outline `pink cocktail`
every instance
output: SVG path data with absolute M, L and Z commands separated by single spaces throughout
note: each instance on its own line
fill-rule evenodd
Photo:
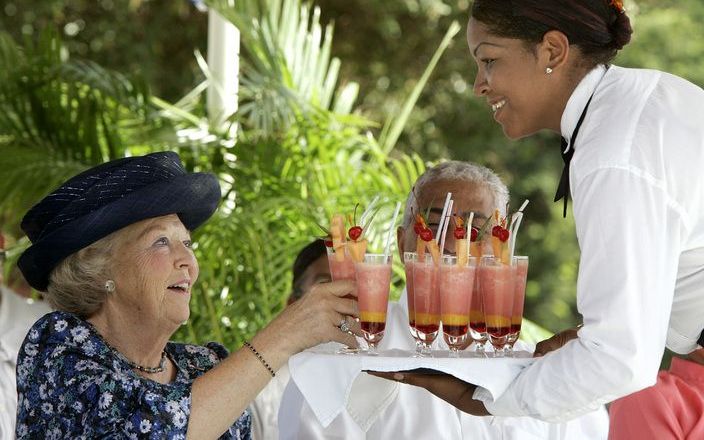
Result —
M 469 314 L 469 334 L 476 345 L 476 351 L 483 351 L 486 342 L 488 338 L 486 331 L 486 323 L 484 314 L 482 293 L 479 287 L 479 277 L 477 274 L 475 278 L 473 295 L 472 295 Z
M 331 274 L 332 281 L 347 280 L 355 280 L 355 271 L 354 262 L 346 249 L 345 245 L 337 251 L 331 247 L 327 247 L 328 260 Z
M 524 307 L 525 295 L 529 262 L 528 256 L 514 256 L 513 263 L 515 267 L 515 275 L 514 294 L 510 330 L 507 343 L 511 350 L 519 337 L 522 323 L 522 318 Z
M 416 342 L 416 349 L 417 353 L 420 353 L 422 341 L 418 337 L 415 327 L 415 300 L 414 291 L 413 268 L 417 261 L 417 254 L 414 252 L 404 252 L 403 256 L 404 260 L 404 267 L 406 278 L 406 294 L 408 309 L 408 316 L 410 333 Z
M 361 328 L 365 339 L 369 346 L 369 354 L 376 354 L 376 348 L 384 335 L 391 278 L 391 256 L 379 254 L 365 254 L 363 262 L 355 264 L 357 287 L 357 296 Z
M 415 324 L 417 335 L 422 344 L 421 354 L 430 354 L 430 348 L 437 336 L 440 322 L 440 298 L 438 286 L 438 267 L 433 261 L 430 255 L 425 255 L 424 260 L 415 262 L 413 269 Z
M 458 264 L 458 258 L 453 256 L 443 256 L 439 270 L 439 290 L 441 306 L 441 316 L 444 338 L 451 351 L 451 355 L 456 356 L 460 347 L 464 345 L 467 337 L 469 322 L 469 314 L 471 299 L 474 288 L 474 283 L 476 268 L 476 258 L 470 257 L 462 264 Z
M 507 342 L 511 324 L 515 279 L 515 265 L 502 263 L 499 259 L 492 256 L 483 256 L 480 263 L 479 272 L 480 288 L 483 300 L 487 332 L 490 341 L 498 356 L 504 354 L 504 347 Z

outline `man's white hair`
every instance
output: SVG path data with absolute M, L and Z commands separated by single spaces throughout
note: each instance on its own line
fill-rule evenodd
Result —
M 440 180 L 458 180 L 464 182 L 473 184 L 479 187 L 484 187 L 493 198 L 495 208 L 498 208 L 505 215 L 504 211 L 509 197 L 509 193 L 507 187 L 495 172 L 483 166 L 471 162 L 459 161 L 447 161 L 439 164 L 427 170 L 417 179 L 414 188 L 417 195 L 421 194 L 425 186 Z M 407 229 L 413 220 L 412 213 L 418 213 L 420 208 L 417 199 L 414 195 L 412 188 L 407 197 L 403 220 L 403 227 Z

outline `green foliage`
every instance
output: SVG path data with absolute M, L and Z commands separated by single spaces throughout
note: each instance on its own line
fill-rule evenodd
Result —
M 193 79 L 199 72 L 193 53 L 194 47 L 204 52 L 207 41 L 207 15 L 199 11 L 188 1 L 108 0 L 3 0 L 0 10 L 0 29 L 7 31 L 17 42 L 26 38 L 35 38 L 44 29 L 56 29 L 61 31 L 63 42 L 68 52 L 74 57 L 91 60 L 108 69 L 123 72 L 138 72 L 154 89 L 155 94 L 170 101 L 180 98 L 182 93 L 198 81 Z
M 229 320 L 233 333 L 249 334 L 278 311 L 289 289 L 288 273 L 271 282 L 288 267 L 298 247 L 318 233 L 314 220 L 325 224 L 334 209 L 351 210 L 355 202 L 366 202 L 377 192 L 389 195 L 388 205 L 401 198 L 426 162 L 449 158 L 475 161 L 495 169 L 510 186 L 514 209 L 526 198 L 531 199 L 516 250 L 531 257 L 525 315 L 555 332 L 579 322 L 574 300 L 578 253 L 572 218 L 561 219 L 561 208 L 550 203 L 561 168 L 555 136 L 539 136 L 517 142 L 507 141 L 484 103 L 472 96 L 473 66 L 461 31 L 452 39 L 422 90 L 414 79 L 423 77 L 433 52 L 454 20 L 465 24 L 470 1 L 418 0 L 315 0 L 320 9 L 297 2 L 237 1 L 231 12 L 226 0 L 214 0 L 210 3 L 242 27 L 243 53 L 240 111 L 231 121 L 239 126 L 236 143 L 228 128 L 212 127 L 203 113 L 202 93 L 208 73 L 200 71 L 192 50 L 205 51 L 206 17 L 184 1 L 103 0 L 7 1 L 0 13 L 0 25 L 23 47 L 3 37 L 0 50 L 0 106 L 0 137 L 0 215 L 12 220 L 55 184 L 91 164 L 129 152 L 145 152 L 173 142 L 192 170 L 214 170 L 222 179 L 224 208 L 198 235 L 203 266 L 203 301 L 194 300 L 194 319 L 190 322 L 191 339 L 204 334 L 227 340 L 231 336 L 208 333 L 214 321 Z M 616 64 L 663 69 L 704 85 L 702 22 L 704 5 L 700 0 L 642 0 L 625 2 L 635 30 L 633 41 L 619 56 Z M 29 56 L 40 47 L 38 32 L 44 28 L 61 29 L 65 50 L 48 51 L 44 62 Z M 46 64 L 33 70 L 27 78 L 53 78 L 36 91 L 42 106 L 26 106 L 38 99 L 11 78 L 24 64 Z M 422 91 L 394 138 L 387 121 L 395 121 L 414 89 Z M 140 72 L 145 80 L 128 79 L 131 90 L 117 72 Z M 116 134 L 117 153 L 111 154 L 106 133 Z M 62 90 L 74 97 L 70 106 L 58 99 Z M 149 83 L 161 100 L 148 96 L 143 83 Z M 92 60 L 96 65 L 67 58 L 66 54 Z M 101 116 L 90 118 L 90 105 L 96 105 Z M 148 109 L 153 101 L 162 111 L 156 115 Z M 128 89 L 143 96 L 130 101 Z
M 411 184 L 426 167 L 419 157 L 395 152 L 390 156 L 367 130 L 370 123 L 352 113 L 357 84 L 336 85 L 339 60 L 331 58 L 329 49 L 332 27 L 327 27 L 324 38 L 318 19 L 319 11 L 302 7 L 298 0 L 261 2 L 257 7 L 232 8 L 225 2 L 212 2 L 222 15 L 237 24 L 242 33 L 243 51 L 242 107 L 233 117 L 240 127 L 236 144 L 225 138 L 207 145 L 197 142 L 181 150 L 216 153 L 223 161 L 210 164 L 223 178 L 227 195 L 218 215 L 199 232 L 197 252 L 202 268 L 200 291 L 194 296 L 193 315 L 181 337 L 200 340 L 206 335 L 231 344 L 238 344 L 268 322 L 284 305 L 290 291 L 290 269 L 297 250 L 321 233 L 317 224 L 327 225 L 334 211 L 351 211 L 356 202 L 366 203 L 377 194 L 383 194 L 385 207 L 375 219 L 370 248 L 379 251 L 390 228 L 391 205 L 404 200 Z M 178 130 L 193 130 L 206 125 L 196 116 L 182 109 L 168 112 Z M 401 116 L 388 125 L 400 131 L 407 119 Z M 397 262 L 395 283 L 400 286 L 402 270 Z M 416 96 L 410 96 L 407 105 L 412 106 Z M 200 139 L 211 139 L 210 134 L 203 133 Z M 308 43 L 290 45 L 290 41 L 303 41 Z
M 0 34 L 0 147 L 4 153 L 0 157 L 0 167 L 3 171 L 3 177 L 0 181 L 0 211 L 11 213 L 24 212 L 41 197 L 66 179 L 88 166 L 125 155 L 130 146 L 138 145 L 142 137 L 150 128 L 154 128 L 148 90 L 143 82 L 103 68 L 93 62 L 69 60 L 56 33 L 49 31 L 42 33 L 35 44 L 28 38 L 24 47 L 20 47 L 6 34 Z M 10 227 L 16 226 L 18 217 L 11 214 L 6 217 Z

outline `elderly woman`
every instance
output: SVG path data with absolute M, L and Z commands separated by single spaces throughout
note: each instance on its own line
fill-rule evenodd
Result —
M 285 310 L 241 349 L 229 355 L 224 347 L 216 343 L 200 346 L 169 342 L 172 335 L 189 316 L 189 300 L 200 269 L 191 248 L 191 231 L 207 220 L 216 209 L 221 193 L 214 175 L 185 172 L 176 153 L 164 152 L 112 161 L 89 170 L 67 181 L 28 212 L 21 225 L 32 242 L 18 263 L 29 283 L 42 292 L 57 311 L 42 318 L 31 328 L 18 357 L 18 438 L 149 438 L 246 439 L 250 437 L 250 416 L 244 409 L 292 354 L 329 340 L 356 346 L 354 338 L 347 330 L 346 316 L 357 316 L 356 300 L 343 298 L 355 287 L 349 281 L 316 285 L 308 295 Z

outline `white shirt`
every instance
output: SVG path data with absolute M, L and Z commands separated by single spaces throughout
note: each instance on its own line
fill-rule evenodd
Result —
M 0 285 L 0 439 L 10 439 L 15 437 L 15 430 L 17 399 L 16 380 L 16 360 L 21 345 L 29 329 L 39 317 L 51 311 L 44 303 L 24 299 L 7 288 Z
M 486 402 L 487 410 L 496 415 L 527 415 L 553 421 L 565 420 L 620 397 L 654 384 L 665 345 L 677 353 L 687 353 L 697 348 L 697 340 L 704 325 L 704 111 L 704 91 L 683 79 L 658 71 L 629 69 L 613 66 L 607 71 L 602 67 L 594 69 L 582 80 L 569 99 L 561 121 L 562 135 L 569 138 L 588 99 L 594 93 L 588 112 L 578 135 L 570 171 L 570 185 L 574 202 L 573 211 L 581 254 L 577 287 L 577 306 L 585 321 L 578 338 L 534 363 L 520 374 L 509 389 L 494 402 Z M 474 398 L 487 399 L 484 390 L 478 389 Z
M 290 380 L 290 374 L 288 365 L 283 365 L 276 373 L 276 375 L 258 395 L 248 408 L 252 418 L 252 440 L 275 440 L 279 438 L 278 423 L 278 413 L 284 391 Z
M 466 414 L 421 388 L 389 381 L 361 374 L 353 386 L 352 398 L 357 399 L 356 408 L 351 408 L 350 402 L 345 410 L 324 429 L 292 380 L 284 392 L 279 415 L 280 440 L 343 439 L 347 440 L 418 439 L 433 439 L 453 440 L 470 439 L 544 440 L 548 439 L 591 440 L 606 439 L 608 432 L 608 416 L 603 408 L 568 423 L 553 424 L 526 417 L 477 417 Z M 409 332 L 405 289 L 399 303 L 389 302 L 386 331 L 379 348 L 398 348 L 411 349 L 415 344 Z M 388 396 L 388 403 L 381 405 L 378 411 L 364 414 L 363 408 L 372 407 Z M 440 349 L 448 349 L 440 335 L 436 341 Z M 365 394 L 369 395 L 369 402 L 364 403 Z

